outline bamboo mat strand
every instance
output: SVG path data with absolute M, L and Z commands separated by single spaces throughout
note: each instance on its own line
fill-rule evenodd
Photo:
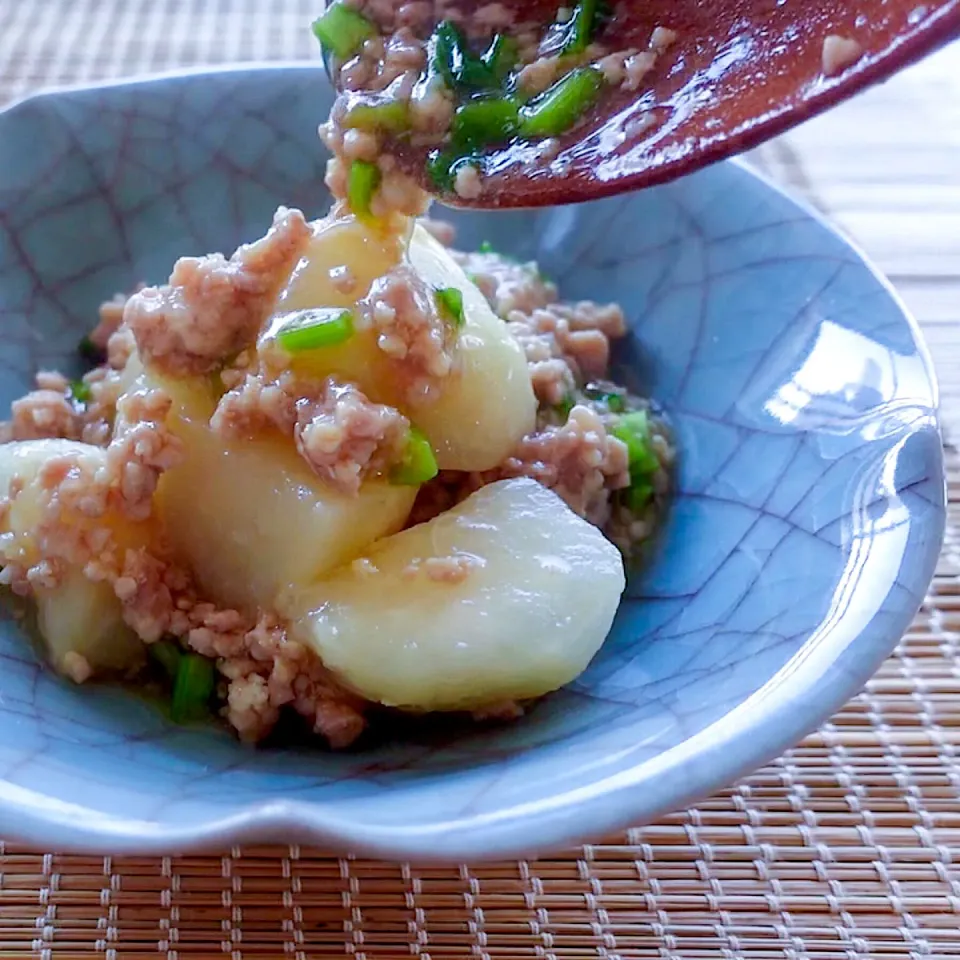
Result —
M 715 796 L 658 823 L 539 860 L 439 868 L 331 857 L 307 848 L 243 848 L 218 856 L 163 858 L 65 856 L 0 842 L 0 957 L 292 957 L 652 958 L 659 960 L 859 960 L 863 958 L 960 958 L 960 459 L 949 446 L 951 507 L 947 543 L 926 603 L 899 647 L 863 692 L 815 734 L 776 761 Z M 752 154 L 751 161 L 839 223 L 876 258 L 922 323 L 940 373 L 948 437 L 960 418 L 960 90 L 956 46 L 882 87 Z M 102 79 L 208 62 L 303 58 L 314 53 L 304 27 L 315 11 L 309 0 L 0 0 L 0 101 L 52 84 Z

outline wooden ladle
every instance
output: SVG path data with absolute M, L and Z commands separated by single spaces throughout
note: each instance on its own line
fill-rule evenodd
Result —
M 531 143 L 514 142 L 495 148 L 487 163 L 486 189 L 476 201 L 445 194 L 441 199 L 454 205 L 480 207 L 531 207 L 585 201 L 663 182 L 757 145 L 898 71 L 960 35 L 960 0 L 702 0 L 634 0 L 617 4 L 616 46 L 645 49 L 657 25 L 675 31 L 676 39 L 635 93 L 617 89 L 605 97 L 590 118 L 560 138 L 559 150 L 551 161 L 538 161 Z M 499 0 L 516 11 L 517 20 L 550 22 L 557 12 L 557 0 Z M 405 147 L 400 162 L 430 190 L 432 185 L 424 174 L 425 152 Z M 823 47 L 827 37 L 839 38 L 848 62 L 833 70 Z M 461 11 L 487 4 L 490 0 L 472 0 L 458 4 Z

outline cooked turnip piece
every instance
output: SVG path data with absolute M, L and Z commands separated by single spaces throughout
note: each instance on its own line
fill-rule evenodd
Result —
M 459 372 L 450 377 L 436 403 L 422 405 L 410 411 L 410 415 L 433 443 L 441 469 L 480 471 L 496 467 L 512 452 L 521 438 L 535 428 L 537 405 L 524 353 L 501 319 L 494 314 L 484 296 L 439 242 L 420 225 L 415 228 L 409 251 L 409 258 L 414 268 L 435 288 L 453 287 L 462 291 L 465 322 L 459 337 Z
M 500 481 L 479 490 L 452 511 L 375 544 L 363 556 L 297 598 L 300 615 L 294 617 L 294 634 L 312 645 L 329 669 L 363 696 L 383 704 L 417 711 L 475 709 L 503 702 L 541 696 L 571 681 L 585 669 L 608 633 L 625 583 L 621 554 L 595 528 L 572 512 L 557 495 L 530 479 Z
M 261 339 L 261 350 L 277 349 L 276 338 L 284 318 L 291 312 L 322 307 L 351 308 L 369 292 L 372 283 L 406 258 L 412 268 L 435 290 L 454 288 L 462 292 L 463 324 L 459 331 L 455 372 L 440 380 L 438 397 L 415 403 L 405 396 L 390 358 L 378 347 L 375 329 L 359 330 L 343 343 L 297 353 L 291 360 L 294 369 L 312 377 L 332 376 L 356 383 L 371 399 L 397 407 L 422 430 L 435 450 L 440 469 L 480 471 L 496 467 L 535 425 L 536 403 L 523 351 L 482 295 L 451 256 L 422 226 L 415 226 L 405 256 L 402 239 L 352 218 L 320 221 L 304 257 L 279 299 L 276 320 Z M 351 285 L 338 278 L 350 277 Z
M 123 624 L 120 603 L 109 584 L 88 580 L 78 567 L 69 567 L 55 587 L 37 587 L 34 591 L 38 630 L 46 645 L 50 661 L 59 672 L 69 672 L 70 654 L 80 654 L 93 672 L 129 670 L 143 661 L 143 646 L 133 632 Z M 54 457 L 79 454 L 95 468 L 103 464 L 106 452 L 101 448 L 66 440 L 37 440 L 0 445 L 0 495 L 6 496 L 15 477 L 23 486 L 8 511 L 5 528 L 13 537 L 4 550 L 4 559 L 30 564 L 40 559 L 33 533 L 41 517 L 40 492 L 36 479 L 41 467 Z M 119 544 L 128 547 L 140 546 L 149 541 L 149 525 L 129 522 L 117 515 L 95 521 L 110 526 Z M 71 518 L 72 524 L 94 526 L 95 522 L 78 516 Z
M 384 480 L 366 480 L 357 496 L 337 492 L 310 469 L 289 438 L 266 434 L 255 439 L 227 440 L 210 428 L 209 419 L 216 402 L 206 381 L 155 380 L 175 401 L 168 426 L 184 442 L 184 461 L 162 475 L 156 496 L 156 509 L 178 558 L 192 570 L 206 596 L 220 604 L 245 609 L 274 609 L 288 591 L 296 590 L 346 562 L 378 538 L 402 529 L 415 499 L 417 487 L 392 485 Z
M 68 570 L 59 586 L 52 589 L 36 590 L 37 627 L 46 645 L 49 659 L 57 671 L 71 674 L 69 653 L 78 654 L 84 658 L 94 674 L 105 672 L 126 672 L 140 665 L 144 659 L 145 648 L 134 632 L 123 623 L 120 603 L 109 583 L 89 581 L 79 569 Z

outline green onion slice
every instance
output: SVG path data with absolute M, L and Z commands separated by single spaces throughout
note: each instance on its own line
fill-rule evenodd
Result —
M 358 129 L 366 131 L 382 131 L 395 134 L 410 130 L 411 122 L 408 102 L 395 100 L 378 103 L 359 103 L 350 108 L 343 118 L 343 128 L 348 129 Z
M 621 416 L 613 427 L 611 432 L 627 446 L 631 479 L 633 481 L 641 477 L 650 477 L 659 467 L 659 461 L 652 447 L 648 415 L 645 411 L 635 411 Z
M 474 93 L 501 89 L 519 60 L 519 45 L 515 39 L 503 34 L 497 34 L 483 54 L 479 56 L 472 52 L 466 39 L 455 23 L 443 20 L 435 29 L 429 43 L 430 72 L 440 75 L 450 89 Z
M 515 38 L 502 34 L 497 34 L 482 57 L 482 62 L 488 69 L 493 79 L 497 85 L 502 85 L 519 61 L 519 45 Z
M 651 443 L 649 420 L 647 411 L 637 411 L 620 416 L 610 432 L 626 444 L 629 460 L 630 486 L 621 493 L 621 500 L 632 513 L 640 513 L 652 499 L 654 494 L 652 479 L 660 465 Z
M 457 75 L 457 87 L 468 92 L 479 92 L 497 88 L 499 84 L 490 68 L 479 58 L 467 53 Z
M 625 501 L 629 510 L 634 513 L 639 513 L 646 507 L 653 497 L 653 487 L 647 480 L 641 480 L 634 483 L 626 490 Z
M 430 65 L 433 72 L 439 74 L 450 89 L 478 90 L 490 87 L 493 81 L 493 76 L 488 66 L 471 52 L 465 38 L 458 27 L 452 22 L 448 20 L 438 24 L 430 40 Z
M 435 301 L 441 317 L 457 329 L 461 328 L 465 323 L 465 317 L 462 291 L 454 287 L 447 287 L 435 290 Z
M 438 472 L 438 465 L 430 443 L 422 432 L 415 427 L 411 427 L 404 452 L 400 461 L 390 473 L 390 482 L 395 485 L 410 486 L 418 486 L 434 478 Z
M 461 105 L 457 110 L 453 121 L 452 132 L 454 142 L 460 146 L 477 147 L 506 140 L 516 134 L 519 123 L 520 110 L 516 102 L 507 98 L 476 100 Z
M 182 653 L 180 646 L 176 642 L 169 640 L 161 640 L 149 645 L 148 650 L 149 655 L 163 670 L 171 681 L 175 681 L 178 674 Z
M 566 54 L 575 54 L 584 52 L 594 37 L 603 19 L 609 12 L 608 6 L 600 0 L 582 0 L 577 5 L 570 20 L 564 26 L 564 38 L 560 52 Z
M 585 393 L 590 399 L 605 405 L 610 412 L 620 414 L 625 413 L 626 409 L 626 398 L 624 394 L 607 389 L 602 385 L 594 383 L 588 383 L 584 390 Z
M 324 14 L 312 24 L 314 34 L 320 42 L 325 51 L 330 51 L 341 60 L 345 60 L 357 53 L 366 39 L 376 36 L 376 29 L 373 23 L 356 10 L 339 1 L 330 6 Z
M 556 136 L 570 129 L 597 100 L 603 83 L 603 74 L 595 68 L 584 67 L 572 71 L 520 110 L 519 134 L 526 138 L 536 138 Z
M 464 62 L 468 54 L 465 39 L 455 24 L 450 21 L 442 21 L 436 26 L 429 43 L 431 68 L 442 77 L 448 87 L 454 89 L 459 86 Z
M 363 161 L 353 161 L 350 166 L 348 176 L 348 203 L 353 212 L 362 219 L 368 219 L 372 217 L 371 208 L 372 199 L 380 183 L 381 175 L 378 166 L 374 163 Z
M 280 346 L 289 353 L 294 354 L 317 349 L 336 346 L 348 340 L 354 333 L 353 315 L 350 311 L 338 308 L 305 309 L 291 313 L 279 329 L 276 339 Z
M 576 404 L 576 400 L 573 394 L 567 394 L 554 408 L 557 413 L 566 421 L 569 417 L 572 410 Z
M 215 669 L 213 661 L 194 653 L 186 653 L 181 655 L 177 670 L 172 699 L 171 716 L 176 723 L 202 718 L 208 711 L 208 704 L 215 688 Z
M 451 171 L 452 165 L 452 154 L 448 151 L 443 151 L 438 149 L 431 152 L 428 156 L 426 167 L 427 174 L 432 184 L 437 188 L 444 191 L 449 191 L 452 187 L 453 180 Z
M 75 380 L 70 383 L 69 389 L 71 396 L 76 402 L 84 405 L 89 403 L 92 398 L 92 394 L 90 386 L 82 380 Z
M 447 192 L 452 191 L 457 167 L 461 163 L 470 157 L 470 151 L 454 150 L 437 150 L 431 152 L 426 165 L 427 173 L 431 181 L 438 190 Z

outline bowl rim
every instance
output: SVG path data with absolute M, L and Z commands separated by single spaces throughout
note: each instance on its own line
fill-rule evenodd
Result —
M 823 723 L 865 684 L 899 641 L 921 604 L 888 618 L 889 632 L 872 641 L 857 632 L 843 649 L 857 651 L 852 670 L 832 670 L 838 649 L 829 656 L 810 657 L 808 641 L 765 685 L 707 727 L 663 753 L 628 770 L 544 800 L 492 813 L 413 827 L 360 822 L 343 817 L 322 802 L 287 800 L 254 801 L 232 815 L 201 820 L 186 826 L 169 826 L 150 821 L 110 816 L 0 780 L 0 831 L 23 842 L 66 851 L 141 855 L 181 853 L 228 848 L 241 843 L 311 843 L 333 852 L 433 863 L 529 856 L 583 841 L 585 835 L 602 837 L 682 808 L 771 761 Z M 939 392 L 931 357 L 917 322 L 893 286 L 857 243 L 806 201 L 794 197 L 741 158 L 719 162 L 734 165 L 843 242 L 896 307 L 905 322 L 931 392 L 931 411 L 941 443 L 937 461 L 943 473 L 942 437 L 938 416 Z M 311 61 L 230 64 L 174 70 L 130 78 L 49 88 L 25 96 L 0 110 L 0 119 L 37 100 L 126 89 L 221 75 L 276 76 L 307 71 L 326 77 L 321 66 Z M 931 523 L 928 554 L 922 557 L 933 577 L 947 522 L 943 503 Z M 696 762 L 701 756 L 722 753 L 737 760 L 721 768 Z M 657 789 L 648 793 L 643 787 L 655 780 Z

